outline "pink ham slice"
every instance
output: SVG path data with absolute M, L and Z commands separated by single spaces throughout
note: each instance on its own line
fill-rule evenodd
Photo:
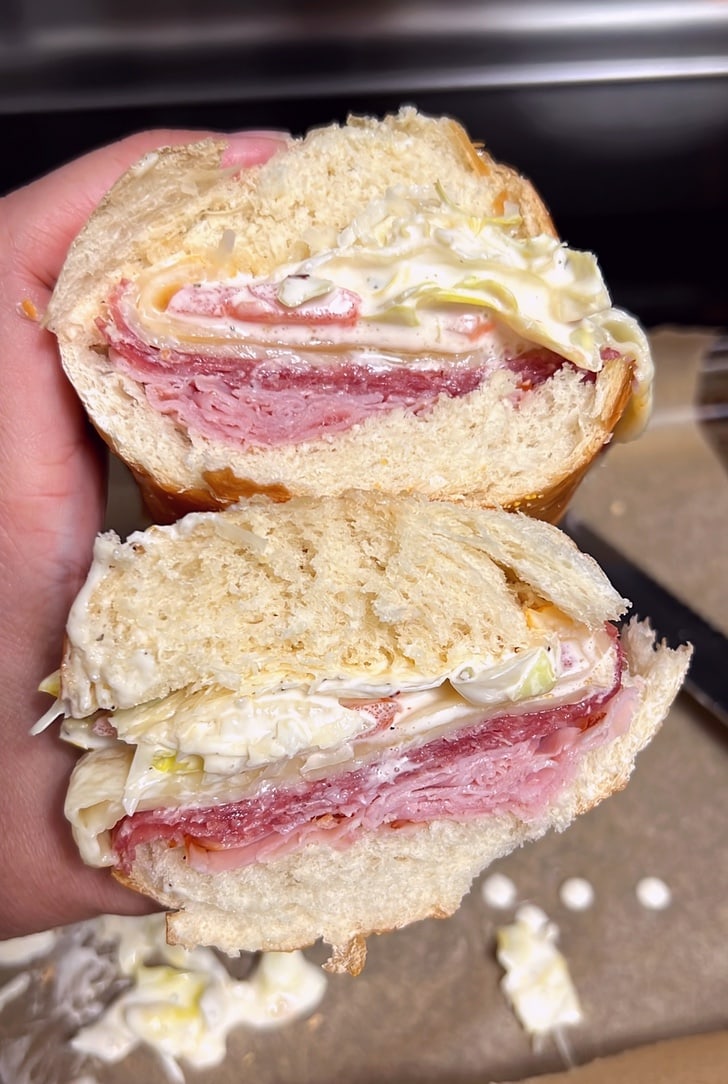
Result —
M 192 868 L 208 872 L 240 867 L 282 855 L 310 842 L 323 840 L 334 847 L 347 846 L 360 831 L 402 829 L 437 819 L 467 820 L 484 814 L 512 812 L 527 820 L 536 819 L 574 775 L 585 751 L 619 736 L 628 729 L 636 707 L 636 689 L 621 687 L 621 661 L 612 688 L 575 703 L 521 715 L 503 715 L 409 749 L 391 748 L 374 761 L 319 779 L 282 788 L 270 788 L 242 801 L 209 808 L 173 808 L 139 812 L 118 822 L 112 835 L 118 865 L 128 872 L 138 845 L 155 839 L 185 847 Z
M 428 411 L 440 396 L 459 398 L 476 390 L 497 367 L 516 372 L 520 391 L 525 392 L 544 382 L 563 366 L 572 365 L 553 352 L 539 348 L 499 361 L 478 351 L 431 368 L 412 368 L 405 365 L 370 366 L 346 352 L 324 363 L 311 354 L 238 344 L 215 354 L 154 346 L 144 341 L 124 318 L 122 302 L 128 287 L 123 283 L 109 301 L 109 319 L 98 324 L 110 348 L 109 358 L 118 369 L 142 385 L 150 405 L 191 432 L 242 447 L 268 447 L 307 442 L 348 430 L 372 416 L 403 407 L 416 415 Z M 201 315 L 223 316 L 228 308 L 270 325 L 282 307 L 260 287 L 257 294 L 240 299 L 204 295 L 200 301 Z M 357 313 L 349 291 L 334 291 L 334 309 L 330 311 L 315 299 L 300 308 L 309 308 L 308 324 L 350 323 Z M 584 379 L 593 379 L 593 373 L 584 373 Z
M 333 288 L 322 297 L 311 299 L 293 307 L 283 306 L 278 297 L 279 287 L 273 283 L 261 283 L 242 287 L 231 287 L 220 284 L 183 287 L 173 296 L 168 306 L 168 312 L 194 316 L 230 317 L 236 320 L 256 324 L 277 324 L 313 326 L 353 326 L 358 321 L 361 305 L 360 296 L 342 287 Z

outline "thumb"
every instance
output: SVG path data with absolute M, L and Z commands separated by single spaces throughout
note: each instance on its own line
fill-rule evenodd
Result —
M 228 144 L 223 156 L 223 164 L 245 168 L 264 162 L 287 144 L 290 137 L 280 132 L 239 132 L 231 135 L 206 131 L 158 129 L 140 132 L 86 154 L 5 197 L 5 216 L 17 270 L 25 272 L 26 281 L 33 279 L 50 290 L 54 285 L 69 246 L 103 196 L 121 175 L 145 154 L 163 146 L 178 145 L 212 137 Z

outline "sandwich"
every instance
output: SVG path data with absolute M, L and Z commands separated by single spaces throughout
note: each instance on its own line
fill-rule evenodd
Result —
M 82 749 L 68 786 L 65 809 L 82 857 L 168 908 L 167 929 L 171 943 L 213 945 L 225 952 L 298 949 L 321 939 L 331 947 L 330 969 L 357 972 L 365 962 L 366 938 L 432 916 L 450 916 L 482 868 L 527 841 L 566 825 L 626 783 L 638 752 L 657 731 L 682 683 L 691 649 L 657 644 L 648 623 L 618 624 L 627 606 L 592 559 L 555 526 L 523 514 L 356 490 L 333 498 L 247 499 L 218 512 L 196 512 L 120 539 L 112 532 L 99 535 L 89 575 L 69 614 L 61 669 L 45 687 L 57 696 L 37 730 L 62 717 L 62 736 Z
M 294 496 L 332 496 L 353 488 L 505 508 L 556 521 L 588 466 L 612 437 L 637 434 L 650 408 L 652 361 L 644 334 L 633 316 L 613 307 L 595 257 L 562 244 L 545 204 L 529 181 L 472 142 L 458 123 L 405 108 L 383 119 L 351 117 L 346 124 L 320 128 L 292 141 L 265 164 L 238 173 L 225 165 L 224 142 L 212 139 L 148 154 L 117 182 L 70 249 L 48 310 L 47 325 L 57 335 L 63 366 L 96 428 L 139 481 L 153 518 L 167 522 L 190 510 L 216 510 L 258 493 L 282 501 Z

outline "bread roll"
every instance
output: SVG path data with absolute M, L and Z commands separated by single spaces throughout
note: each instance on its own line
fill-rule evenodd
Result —
M 555 527 L 520 514 L 406 497 L 353 492 L 332 498 L 252 499 L 218 513 L 193 513 L 171 526 L 152 527 L 121 542 L 114 534 L 100 536 L 88 579 L 70 613 L 57 702 L 45 720 L 64 715 L 63 734 L 86 751 L 73 772 L 65 808 L 84 858 L 169 907 L 168 934 L 173 943 L 215 945 L 226 952 L 299 948 L 322 938 L 332 946 L 331 968 L 357 971 L 363 965 L 366 937 L 430 916 L 451 915 L 480 869 L 517 846 L 569 822 L 626 783 L 638 752 L 658 730 L 683 679 L 691 649 L 657 645 L 647 624 L 631 623 L 619 637 L 614 624 L 627 606 L 595 563 Z
M 217 509 L 258 492 L 282 501 L 296 495 L 328 496 L 355 488 L 517 509 L 555 521 L 580 479 L 617 428 L 626 436 L 640 427 L 649 408 L 652 372 L 649 348 L 636 320 L 612 307 L 594 258 L 562 246 L 543 202 L 529 182 L 473 144 L 456 122 L 407 109 L 381 120 L 351 117 L 346 125 L 316 129 L 258 167 L 237 174 L 225 165 L 225 142 L 211 140 L 149 154 L 116 184 L 73 244 L 48 309 L 47 323 L 58 339 L 63 364 L 94 425 L 137 477 L 154 517 L 163 522 L 191 509 Z

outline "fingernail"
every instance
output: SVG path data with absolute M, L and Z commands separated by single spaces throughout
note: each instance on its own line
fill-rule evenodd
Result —
M 227 134 L 230 138 L 243 137 L 255 137 L 270 138 L 276 140 L 288 141 L 293 138 L 290 131 L 282 129 L 247 129 Z
M 292 137 L 287 132 L 263 131 L 244 131 L 227 134 L 228 145 L 223 155 L 221 164 L 225 167 L 238 166 L 247 167 L 265 162 L 277 152 L 287 146 Z

